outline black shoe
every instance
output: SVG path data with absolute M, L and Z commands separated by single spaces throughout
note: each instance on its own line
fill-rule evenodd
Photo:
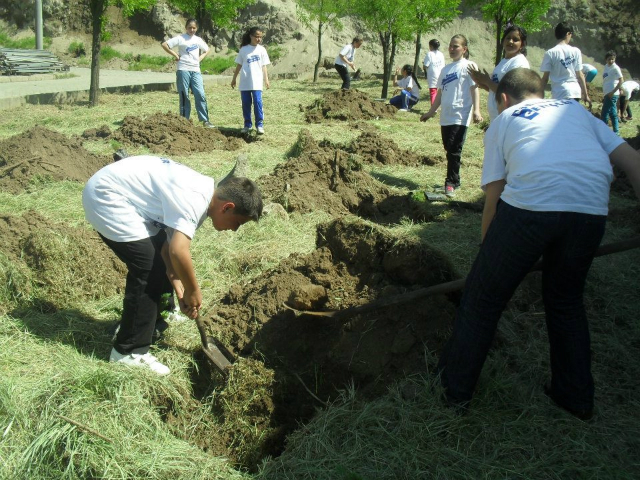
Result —
M 583 410 L 575 410 L 571 408 L 565 406 L 560 403 L 555 396 L 553 392 L 549 383 L 545 383 L 543 387 L 544 394 L 548 397 L 558 406 L 579 419 L 585 421 L 592 419 L 593 415 L 593 409 Z

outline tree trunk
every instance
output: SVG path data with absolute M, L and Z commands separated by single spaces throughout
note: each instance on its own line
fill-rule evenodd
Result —
M 394 71 L 395 56 L 397 47 L 397 38 L 395 34 L 391 34 L 391 49 L 389 63 L 388 78 L 387 78 L 385 83 L 389 82 L 392 71 Z
M 320 66 L 322 62 L 322 33 L 323 23 L 319 20 L 318 27 L 317 41 L 318 49 L 318 54 L 317 61 L 314 67 L 313 83 L 317 83 L 318 79 L 318 75 Z
M 419 30 L 416 35 L 415 48 L 415 53 L 413 69 L 416 76 L 419 76 L 418 72 L 419 72 L 418 68 L 420 67 L 421 42 L 421 33 Z
M 91 0 L 90 6 L 92 19 L 92 51 L 91 68 L 90 83 L 89 100 L 91 106 L 96 106 L 99 101 L 100 89 L 99 84 L 100 62 L 101 39 L 102 19 L 107 7 L 108 0 Z
M 383 51 L 383 82 L 381 98 L 386 99 L 388 94 L 388 83 L 390 76 L 391 71 L 391 67 L 389 59 L 390 55 L 390 34 L 386 32 L 378 32 L 381 44 Z

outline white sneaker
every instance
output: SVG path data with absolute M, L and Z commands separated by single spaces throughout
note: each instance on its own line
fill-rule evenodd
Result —
M 159 375 L 167 375 L 170 373 L 170 369 L 166 366 L 158 361 L 151 353 L 141 354 L 137 354 L 133 353 L 124 355 L 119 353 L 116 349 L 112 349 L 110 356 L 110 362 L 118 363 L 130 366 L 147 368 Z
M 175 309 L 168 314 L 166 318 L 167 322 L 174 323 L 178 323 L 183 322 L 190 319 L 187 316 L 182 313 L 178 307 L 175 308 Z
M 257 129 L 257 133 L 261 135 L 263 135 L 265 132 L 263 127 L 261 126 L 259 126 L 255 129 Z
M 409 110 L 410 109 L 402 108 L 397 111 L 402 112 L 408 112 Z
M 251 131 L 251 127 L 244 127 L 241 129 L 241 133 L 244 134 L 246 134 L 250 132 Z

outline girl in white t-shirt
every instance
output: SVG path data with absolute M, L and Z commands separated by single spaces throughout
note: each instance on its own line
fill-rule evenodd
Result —
M 243 35 L 241 47 L 235 60 L 236 66 L 230 86 L 235 89 L 238 74 L 240 74 L 239 89 L 241 97 L 244 122 L 243 133 L 247 133 L 252 129 L 251 107 L 253 103 L 257 134 L 264 135 L 264 116 L 262 98 L 263 86 L 270 89 L 270 84 L 266 67 L 271 63 L 266 50 L 261 44 L 265 32 L 258 27 L 252 27 Z
M 445 59 L 443 54 L 439 50 L 440 42 L 436 39 L 429 40 L 429 51 L 425 57 L 423 63 L 425 74 L 428 83 L 431 105 L 434 102 L 437 94 L 437 82 L 441 71 L 445 64 Z
M 420 85 L 414 73 L 411 65 L 407 64 L 401 68 L 397 68 L 394 77 L 393 86 L 400 89 L 399 94 L 391 98 L 389 103 L 402 111 L 409 111 L 413 105 L 418 104 L 420 93 Z M 398 74 L 401 74 L 403 78 L 399 80 L 397 78 Z
M 501 43 L 503 47 L 504 57 L 494 69 L 490 77 L 485 69 L 482 72 L 469 66 L 469 72 L 476 83 L 479 87 L 489 91 L 487 104 L 490 120 L 493 121 L 498 115 L 498 110 L 495 97 L 495 92 L 499 82 L 506 73 L 511 70 L 517 68 L 530 68 L 529 62 L 526 58 L 526 52 L 527 36 L 526 32 L 522 27 L 515 25 L 510 25 L 503 34 Z
M 189 89 L 193 92 L 198 117 L 205 127 L 214 129 L 214 125 L 210 123 L 200 66 L 200 62 L 207 56 L 210 50 L 206 43 L 199 37 L 195 35 L 198 28 L 196 19 L 188 19 L 185 26 L 186 32 L 162 43 L 162 48 L 176 59 L 177 63 L 176 82 L 180 100 L 180 115 L 188 119 L 190 118 L 191 105 L 189 97 Z M 178 54 L 171 49 L 178 46 Z
M 464 35 L 459 34 L 452 37 L 449 46 L 449 54 L 453 62 L 445 66 L 441 72 L 438 82 L 438 92 L 436 98 L 428 112 L 421 116 L 420 121 L 426 121 L 433 117 L 441 106 L 440 121 L 442 138 L 447 158 L 447 171 L 444 188 L 444 194 L 452 198 L 455 194 L 455 189 L 460 186 L 460 178 L 461 154 L 471 117 L 475 123 L 482 122 L 482 117 L 479 107 L 479 94 L 475 83 L 469 73 L 469 65 L 473 66 L 477 71 L 477 66 L 469 60 L 468 41 Z

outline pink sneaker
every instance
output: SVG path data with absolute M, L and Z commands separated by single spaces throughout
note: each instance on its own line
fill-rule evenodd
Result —
M 451 197 L 450 198 L 455 196 L 455 189 L 454 187 L 450 185 L 446 185 L 445 188 L 444 192 L 447 197 Z

